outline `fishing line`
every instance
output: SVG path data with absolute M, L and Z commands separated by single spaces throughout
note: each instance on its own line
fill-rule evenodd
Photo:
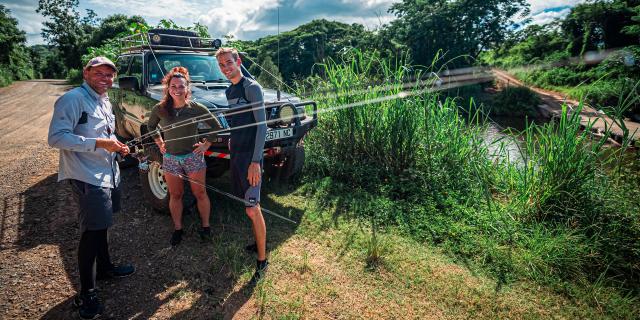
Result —
M 368 100 L 351 103 L 310 112 L 311 117 L 312 116 L 319 114 L 357 107 L 369 104 L 373 104 L 396 99 L 401 99 L 429 92 L 433 92 L 452 89 L 457 87 L 486 82 L 481 78 L 477 80 L 466 82 L 463 84 L 447 84 L 434 88 L 429 88 L 413 91 L 402 91 L 398 93 Z M 232 130 L 247 128 L 264 124 L 272 124 L 280 121 L 280 119 L 271 119 L 265 121 L 229 128 L 221 129 L 173 139 L 164 140 L 164 142 L 175 141 L 183 139 L 187 139 L 219 133 L 228 132 Z M 155 144 L 155 142 L 150 142 L 146 143 L 142 143 L 138 146 L 146 146 Z M 305 115 L 293 115 L 292 119 L 303 117 Z
M 453 82 L 474 80 L 477 79 L 485 79 L 493 76 L 482 69 L 481 74 L 475 74 L 479 68 L 464 68 L 453 70 L 447 70 L 445 73 L 446 76 L 453 77 L 468 74 L 472 74 L 471 79 L 463 79 L 452 81 L 444 82 L 437 73 L 433 72 L 428 73 L 430 79 L 410 82 L 406 82 L 400 86 L 396 85 L 376 86 L 376 91 L 390 91 L 400 89 L 406 89 L 412 87 L 426 86 L 432 84 L 439 86 Z M 231 109 L 222 109 L 211 111 L 217 115 L 231 116 L 248 112 L 252 112 L 261 109 L 263 101 L 244 104 L 239 110 Z M 163 132 L 184 126 L 205 121 L 212 119 L 209 115 L 202 115 L 184 120 L 162 128 Z M 321 93 L 318 97 L 322 97 L 330 99 L 334 99 L 368 93 L 372 91 L 370 85 L 365 89 L 356 90 L 335 94 L 336 93 L 328 94 Z M 157 134 L 155 130 L 144 134 L 127 142 L 127 145 L 133 146 L 138 141 L 142 144 L 142 140 Z M 331 92 L 329 90 L 324 92 Z M 209 102 L 211 101 L 204 99 Z
M 180 173 L 175 173 L 167 173 L 169 174 L 177 176 L 184 180 L 204 187 L 210 190 L 230 198 L 249 206 L 255 205 L 251 203 L 242 198 L 236 196 L 230 193 L 221 190 L 205 183 L 192 179 L 185 175 Z M 261 211 L 265 212 L 273 216 L 292 223 L 297 225 L 297 222 L 272 211 L 260 205 Z M 146 157 L 138 157 L 140 163 L 146 163 Z M 144 168 L 144 165 L 140 166 L 141 170 L 148 171 L 148 168 Z M 154 162 L 161 167 L 160 163 L 153 161 Z

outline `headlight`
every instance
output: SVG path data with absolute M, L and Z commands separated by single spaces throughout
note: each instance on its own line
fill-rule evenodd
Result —
M 153 34 L 151 37 L 152 42 L 156 44 L 159 44 L 161 42 L 161 38 L 159 34 Z
M 293 105 L 289 103 L 281 105 L 278 109 L 277 116 L 282 125 L 288 125 L 294 122 L 296 118 L 297 112 L 297 111 Z

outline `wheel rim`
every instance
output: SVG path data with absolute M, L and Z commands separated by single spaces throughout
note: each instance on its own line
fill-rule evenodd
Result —
M 152 193 L 156 198 L 160 199 L 164 199 L 167 195 L 167 186 L 163 171 L 159 163 L 157 162 L 152 162 L 149 167 L 148 179 L 150 188 Z

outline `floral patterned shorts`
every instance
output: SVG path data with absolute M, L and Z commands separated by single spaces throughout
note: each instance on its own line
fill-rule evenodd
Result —
M 190 153 L 183 155 L 173 155 L 166 152 L 163 156 L 163 161 L 162 168 L 164 172 L 176 175 L 180 174 L 187 175 L 194 173 L 206 168 L 206 163 L 203 154 Z

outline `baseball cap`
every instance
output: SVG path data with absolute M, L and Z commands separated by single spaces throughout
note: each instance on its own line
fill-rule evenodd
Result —
M 85 69 L 89 68 L 90 67 L 94 67 L 102 65 L 107 65 L 111 67 L 114 71 L 118 71 L 114 63 L 109 59 L 103 56 L 99 56 L 93 58 L 88 61 L 84 68 Z

